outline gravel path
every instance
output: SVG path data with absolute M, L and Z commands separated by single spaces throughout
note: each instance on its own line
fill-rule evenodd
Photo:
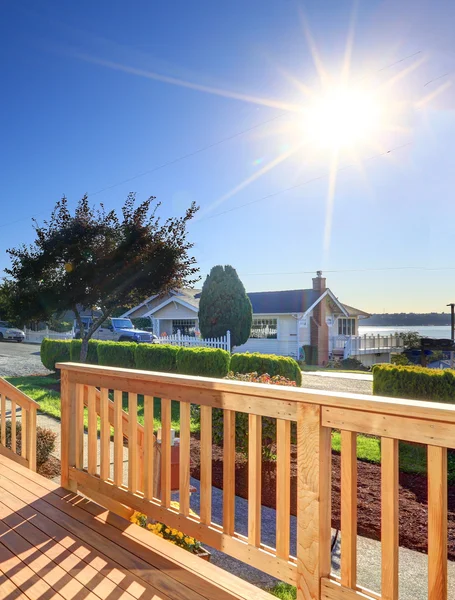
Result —
M 302 371 L 302 387 L 335 392 L 347 392 L 365 394 L 372 394 L 372 382 L 352 378 L 342 378 L 334 376 L 332 377 L 328 375 L 320 376 L 313 373 L 311 375 Z
M 40 354 L 40 345 L 11 342 L 2 342 L 0 345 L 0 376 L 25 376 L 38 374 L 43 375 L 50 373 L 41 363 Z

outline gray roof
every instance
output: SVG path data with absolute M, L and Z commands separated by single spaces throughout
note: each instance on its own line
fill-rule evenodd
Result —
M 253 314 L 259 314 L 300 313 L 304 312 L 317 301 L 321 293 L 312 289 L 301 289 L 299 290 L 271 291 L 265 292 L 258 292 L 248 293 L 253 309 Z

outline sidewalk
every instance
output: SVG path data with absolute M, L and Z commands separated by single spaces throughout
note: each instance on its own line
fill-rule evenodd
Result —
M 373 375 L 370 373 L 360 374 L 362 373 L 342 373 L 326 371 L 302 371 L 303 376 L 304 375 L 320 377 L 326 377 L 338 379 L 350 379 L 360 381 L 373 381 Z

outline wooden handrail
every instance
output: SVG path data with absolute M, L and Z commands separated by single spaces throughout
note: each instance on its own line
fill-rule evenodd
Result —
M 426 445 L 428 449 L 428 596 L 429 600 L 447 600 L 447 448 L 455 448 L 455 405 L 337 393 L 268 385 L 68 363 L 56 365 L 62 370 L 62 486 L 74 491 L 81 490 L 110 509 L 125 515 L 125 508 L 137 510 L 180 531 L 297 587 L 297 600 L 377 600 L 378 595 L 357 586 L 357 466 L 356 455 L 357 433 L 371 434 L 381 438 L 382 598 L 398 600 L 399 439 Z M 261 498 L 262 424 L 264 418 L 276 420 L 277 452 L 277 487 L 276 548 L 265 546 L 261 540 Z M 247 413 L 249 454 L 248 461 L 248 536 L 241 535 L 235 529 L 235 481 L 236 413 Z M 341 431 L 341 527 L 342 533 L 341 580 L 331 577 L 331 436 L 334 429 Z M 212 522 L 211 488 L 212 456 L 212 409 L 223 410 L 223 524 Z M 200 452 L 201 456 L 200 516 L 189 513 L 190 404 L 201 406 Z M 123 478 L 111 478 L 106 467 L 106 437 L 112 425 L 129 434 L 128 486 L 123 484 Z M 180 402 L 180 507 L 171 506 L 170 471 L 171 400 Z M 290 549 L 291 425 L 297 431 L 297 550 L 295 558 Z M 156 498 L 150 484 L 156 469 L 157 452 L 153 440 L 154 397 L 161 399 L 162 448 L 159 454 L 161 497 Z M 88 472 L 83 468 L 79 452 L 82 447 L 83 423 L 83 399 L 86 395 L 89 414 Z M 144 394 L 144 427 L 136 427 L 137 394 Z M 97 438 L 96 427 L 97 414 L 101 420 L 100 446 L 102 454 L 100 473 L 96 469 Z M 122 393 L 127 393 L 133 419 L 121 409 Z M 138 467 L 138 446 L 147 467 L 142 474 Z M 114 404 L 108 399 L 108 390 L 114 390 Z
M 36 472 L 36 417 L 39 404 L 3 378 L 0 377 L 0 453 L 30 469 Z M 21 431 L 21 453 L 17 454 L 17 408 L 21 409 L 20 415 L 22 428 Z M 7 420 L 11 423 L 11 431 L 9 444 L 7 444 L 6 428 Z M 7 419 L 6 402 L 10 401 L 10 417 Z

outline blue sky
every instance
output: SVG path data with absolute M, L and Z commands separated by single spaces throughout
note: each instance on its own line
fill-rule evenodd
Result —
M 366 90 L 381 90 L 382 106 L 387 108 L 387 124 L 351 151 L 340 150 L 331 210 L 327 204 L 332 151 L 307 144 L 290 154 L 306 137 L 299 108 L 309 102 L 304 87 L 318 93 L 321 88 L 320 74 L 315 66 L 304 24 L 309 28 L 329 82 L 340 76 L 354 3 L 341 0 L 302 3 L 292 0 L 170 1 L 165 3 L 109 1 L 0 0 L 0 50 L 1 54 L 0 139 L 2 193 L 0 229 L 0 269 L 9 264 L 5 249 L 33 239 L 32 214 L 44 219 L 62 193 L 74 204 L 83 193 L 109 207 L 120 207 L 129 191 L 135 191 L 140 199 L 153 194 L 162 202 L 162 216 L 180 214 L 193 199 L 202 207 L 199 217 L 189 228 L 202 276 L 218 263 L 235 265 L 249 291 L 310 287 L 312 272 L 322 268 L 333 291 L 345 302 L 369 311 L 441 311 L 455 298 L 452 242 L 455 213 L 454 191 L 455 87 L 449 86 L 455 76 L 454 6 L 445 1 L 360 1 L 357 7 L 351 58 L 350 81 Z M 249 132 L 150 173 L 136 176 L 253 127 Z

